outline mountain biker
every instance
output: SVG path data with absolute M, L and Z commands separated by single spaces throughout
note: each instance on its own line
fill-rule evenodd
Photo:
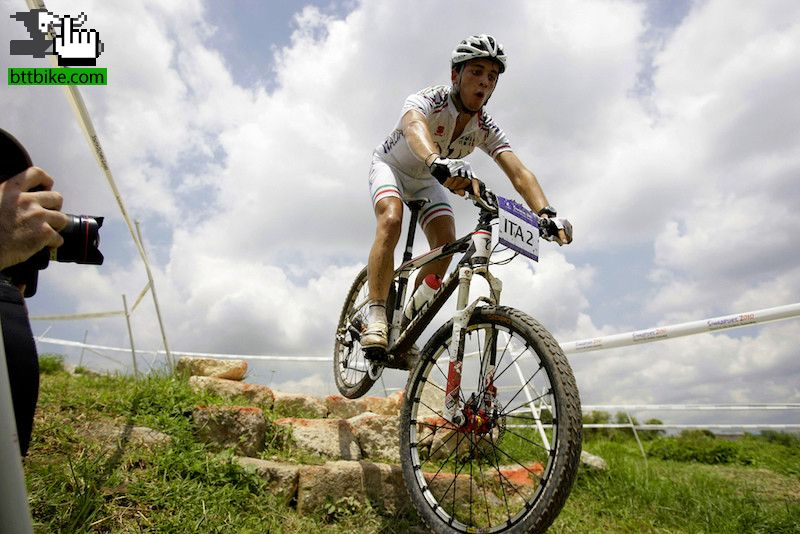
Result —
M 514 154 L 506 136 L 484 109 L 501 75 L 506 70 L 506 57 L 503 47 L 489 34 L 472 35 L 460 42 L 451 54 L 451 86 L 440 85 L 427 88 L 406 98 L 399 122 L 393 131 L 373 152 L 369 181 L 377 226 L 368 264 L 369 304 L 366 330 L 360 338 L 363 348 L 387 348 L 388 330 L 385 305 L 394 271 L 394 250 L 400 237 L 403 213 L 402 196 L 425 197 L 431 201 L 420 211 L 419 223 L 432 249 L 455 241 L 455 224 L 446 189 L 463 196 L 468 187 L 477 194 L 478 186 L 469 163 L 463 159 L 478 146 L 494 159 L 530 208 L 541 217 L 554 217 L 556 213 L 549 203 L 535 176 Z M 424 265 L 416 277 L 417 285 L 428 274 L 444 275 L 450 262 L 449 257 Z M 451 176 L 442 185 L 430 174 L 433 167 L 447 166 Z M 565 244 L 571 242 L 571 236 L 560 229 L 558 243 Z

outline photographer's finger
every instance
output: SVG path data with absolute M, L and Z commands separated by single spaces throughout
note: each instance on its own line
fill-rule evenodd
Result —
M 62 236 L 57 232 L 53 232 L 49 241 L 47 242 L 46 247 L 53 249 L 58 248 L 64 244 L 64 240 Z
M 36 166 L 32 166 L 25 170 L 21 175 L 21 180 L 20 189 L 23 191 L 31 191 L 37 189 L 47 191 L 51 190 L 54 184 L 53 178 L 42 169 Z
M 37 202 L 45 209 L 58 211 L 61 210 L 63 203 L 63 198 L 61 194 L 55 191 L 39 191 L 27 194 L 34 195 Z
M 45 219 L 48 224 L 54 231 L 59 232 L 65 228 L 69 222 L 69 216 L 59 211 L 48 210 Z

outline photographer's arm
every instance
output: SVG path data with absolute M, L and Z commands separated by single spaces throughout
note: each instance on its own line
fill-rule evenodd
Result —
M 58 232 L 69 222 L 67 216 L 60 212 L 63 200 L 60 194 L 52 190 L 54 180 L 39 167 L 31 167 L 0 184 L 0 269 L 21 263 L 43 248 L 47 247 L 56 248 L 64 242 Z

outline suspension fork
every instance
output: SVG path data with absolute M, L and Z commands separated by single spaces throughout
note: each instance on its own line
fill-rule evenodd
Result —
M 444 409 L 443 418 L 459 426 L 464 423 L 464 416 L 459 410 L 459 403 L 461 379 L 463 365 L 465 332 L 469 319 L 477 301 L 470 306 L 466 304 L 468 299 L 473 270 L 470 266 L 464 265 L 459 268 L 459 283 L 457 299 L 457 308 L 453 318 L 453 328 L 449 350 L 450 355 L 446 389 L 444 403 Z
M 460 410 L 460 402 L 461 382 L 464 354 L 464 342 L 468 323 L 475 309 L 479 303 L 483 302 L 493 304 L 491 300 L 485 297 L 480 297 L 468 305 L 469 289 L 474 271 L 472 267 L 464 265 L 459 268 L 459 282 L 456 311 L 453 317 L 453 329 L 449 349 L 450 356 L 444 402 L 443 418 L 460 427 L 466 420 Z
M 488 259 L 491 253 L 490 241 L 491 233 L 484 228 L 479 227 L 472 235 L 473 253 L 469 259 L 469 263 L 459 265 L 459 283 L 456 307 L 456 311 L 453 317 L 453 328 L 449 350 L 450 357 L 444 403 L 443 418 L 457 426 L 464 425 L 465 417 L 459 409 L 466 329 L 476 306 L 481 302 L 485 302 L 496 305 L 499 301 L 502 283 L 488 272 Z M 491 298 L 480 297 L 467 306 L 472 276 L 476 273 L 485 277 L 491 288 Z M 483 369 L 483 361 L 481 371 L 482 377 L 489 377 L 490 386 L 493 382 L 493 369 Z

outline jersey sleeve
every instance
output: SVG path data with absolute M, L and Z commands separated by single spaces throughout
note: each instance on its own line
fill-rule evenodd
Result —
M 436 109 L 440 108 L 445 101 L 447 96 L 447 92 L 443 90 L 444 86 L 433 86 L 422 90 L 407 97 L 401 111 L 401 118 L 408 110 L 415 110 L 420 112 L 427 117 L 431 115 Z
M 494 159 L 503 152 L 512 150 L 510 143 L 506 134 L 494 121 L 488 114 L 484 112 L 481 118 L 480 128 L 485 132 L 485 138 L 484 143 L 480 144 L 480 148 L 487 153 L 490 157 Z

